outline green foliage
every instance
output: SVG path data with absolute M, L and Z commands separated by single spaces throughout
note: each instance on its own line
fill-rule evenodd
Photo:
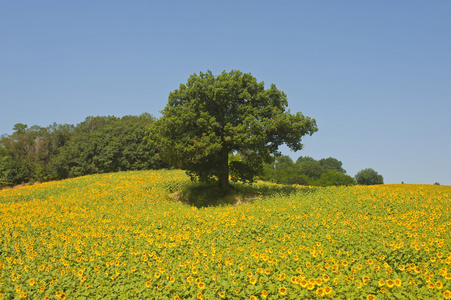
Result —
M 155 119 L 147 113 L 140 116 L 126 116 L 122 118 L 118 118 L 113 116 L 103 117 L 89 117 L 83 122 L 77 125 L 69 142 L 59 157 L 58 172 L 61 177 L 73 177 L 96 173 L 104 173 L 131 170 L 156 169 L 164 166 L 161 162 L 154 148 L 144 141 L 146 128 L 152 125 Z
M 48 127 L 33 126 L 29 128 L 26 124 L 19 123 L 14 126 L 14 131 L 12 135 L 8 136 L 3 136 L 0 141 L 1 157 L 3 157 L 0 168 L 1 178 L 0 186 L 16 184 L 31 181 L 44 181 L 56 179 L 54 172 L 54 160 L 58 154 L 59 149 L 63 146 L 68 139 L 73 128 L 68 125 L 60 125 L 54 124 Z
M 0 187 L 7 186 L 15 185 L 29 180 L 31 172 L 27 164 L 22 163 L 17 159 L 10 156 L 0 155 Z
M 273 162 L 269 164 L 265 164 L 264 168 L 264 172 L 260 178 L 266 181 L 269 181 L 277 183 L 292 183 L 296 176 L 295 167 L 294 163 L 291 158 L 285 155 L 282 155 L 274 157 Z
M 326 172 L 325 167 L 324 169 L 318 161 L 307 161 L 302 163 L 297 164 L 298 167 L 301 174 L 304 174 L 309 177 L 316 180 L 320 178 L 323 173 Z
M 380 175 L 374 170 L 370 168 L 368 168 L 360 171 L 355 175 L 355 179 L 359 185 L 369 185 L 384 184 L 382 175 Z
M 229 164 L 230 174 L 231 180 L 235 182 L 240 181 L 247 183 L 253 182 L 255 174 L 261 173 L 262 166 L 262 162 L 256 153 L 248 151 L 249 152 L 242 152 L 239 154 L 234 155 L 229 153 Z
M 351 186 L 356 184 L 355 180 L 350 176 L 337 171 L 332 170 L 326 172 L 322 174 L 321 175 L 319 179 L 315 185 L 320 186 Z
M 179 88 L 170 94 L 168 103 L 162 112 L 162 116 L 149 131 L 149 141 L 161 151 L 162 158 L 170 164 L 187 171 L 191 178 L 206 182 L 217 181 L 227 190 L 230 171 L 235 180 L 250 181 L 263 169 L 263 162 L 268 162 L 281 144 L 285 143 L 291 149 L 295 151 L 302 149 L 301 139 L 306 133 L 310 135 L 317 131 L 315 120 L 304 116 L 299 112 L 293 115 L 286 108 L 288 104 L 286 95 L 273 84 L 269 89 L 265 89 L 263 81 L 259 83 L 251 74 L 238 71 L 224 72 L 217 76 L 208 71 L 198 75 L 194 74 L 189 77 L 186 84 L 181 84 Z M 229 153 L 241 153 L 246 159 L 229 162 Z
M 353 185 L 356 183 L 354 179 L 348 175 L 344 174 L 347 172 L 342 167 L 342 162 L 332 157 L 326 159 L 322 159 L 318 161 L 310 157 L 299 157 L 295 164 L 289 156 L 282 155 L 274 158 L 274 162 L 271 164 L 264 164 L 264 174 L 259 177 L 263 180 L 284 184 L 292 184 L 316 186 L 346 186 Z
M 9 136 L 3 136 L 0 140 L 0 187 L 14 185 L 27 182 L 56 180 L 90 174 L 132 170 L 156 169 L 168 166 L 163 164 L 154 148 L 144 141 L 147 127 L 152 126 L 155 120 L 151 115 L 145 113 L 139 116 L 126 116 L 122 118 L 110 117 L 89 117 L 77 126 L 54 124 L 47 127 L 34 126 L 29 127 L 25 124 L 19 123 L 14 126 L 14 132 Z
M 342 162 L 337 160 L 337 159 L 330 157 L 328 158 L 324 158 L 319 160 L 320 165 L 326 169 L 328 170 L 335 171 L 345 174 L 346 172 L 342 167 Z

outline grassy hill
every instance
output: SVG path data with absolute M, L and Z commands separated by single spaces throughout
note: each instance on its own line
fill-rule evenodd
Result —
M 427 185 L 391 185 L 317 188 L 287 187 L 260 182 L 251 187 L 235 184 L 233 197 L 208 200 L 215 191 L 201 194 L 181 171 L 141 171 L 95 175 L 0 191 L 0 299 L 308 299 L 312 298 L 357 299 L 451 299 L 451 187 Z

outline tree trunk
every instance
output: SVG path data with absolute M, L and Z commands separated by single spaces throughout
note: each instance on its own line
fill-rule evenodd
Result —
M 219 176 L 219 183 L 225 191 L 230 189 L 229 180 L 229 173 L 228 156 L 228 152 L 224 147 L 221 151 L 220 165 L 221 169 L 218 178 Z

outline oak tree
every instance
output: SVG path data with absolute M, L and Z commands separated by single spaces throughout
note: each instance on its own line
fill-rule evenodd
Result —
M 318 130 L 315 120 L 300 113 L 291 114 L 288 108 L 287 95 L 273 84 L 266 90 L 263 82 L 259 82 L 249 73 L 243 73 L 236 69 L 216 76 L 209 72 L 191 75 L 185 84 L 181 84 L 178 89 L 170 93 L 168 102 L 162 113 L 162 117 L 158 119 L 149 131 L 149 139 L 160 151 L 160 156 L 170 164 L 187 171 L 191 178 L 206 182 L 215 180 L 225 189 L 229 189 L 229 174 L 233 173 L 235 179 L 242 181 L 252 181 L 253 176 L 259 173 L 263 167 L 263 162 L 271 160 L 271 154 L 277 153 L 279 145 L 286 144 L 291 150 L 296 151 L 302 149 L 301 138 L 306 135 L 311 135 Z M 229 161 L 229 154 L 238 154 L 242 159 Z

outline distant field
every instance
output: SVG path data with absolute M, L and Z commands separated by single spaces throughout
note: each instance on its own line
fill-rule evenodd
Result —
M 198 208 L 172 200 L 168 195 L 189 180 L 182 171 L 142 171 L 97 175 L 0 191 L 0 299 L 309 299 L 314 298 L 355 299 L 451 299 L 451 187 L 430 185 L 394 185 L 315 188 L 308 192 L 299 186 L 299 192 L 262 198 L 241 205 Z M 280 187 L 258 182 L 257 188 L 277 191 Z

